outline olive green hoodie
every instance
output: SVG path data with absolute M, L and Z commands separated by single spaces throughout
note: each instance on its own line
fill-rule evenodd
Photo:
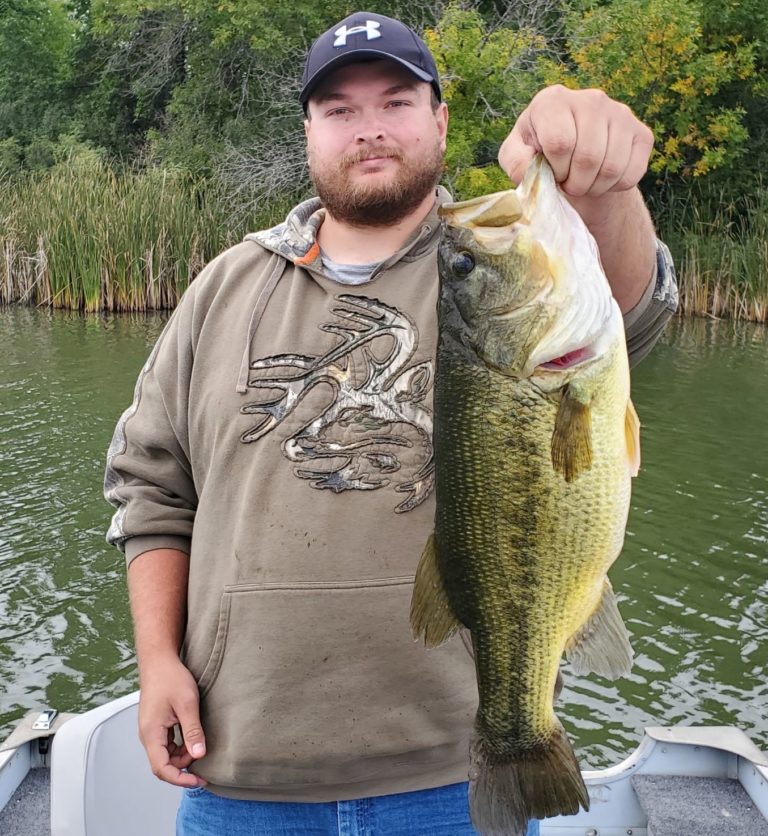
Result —
M 220 795 L 267 800 L 328 801 L 421 789 L 467 780 L 469 738 L 477 703 L 474 667 L 465 636 L 429 652 L 410 637 L 408 613 L 415 569 L 434 522 L 432 486 L 432 393 L 436 332 L 438 222 L 435 208 L 403 249 L 380 265 L 366 284 L 348 287 L 324 275 L 315 236 L 324 214 L 316 199 L 297 206 L 282 225 L 251 236 L 212 261 L 186 292 L 139 375 L 133 402 L 119 421 L 108 455 L 105 495 L 117 507 L 107 539 L 124 549 L 128 562 L 150 548 L 173 547 L 189 553 L 188 621 L 181 655 L 198 682 L 208 754 L 192 767 Z M 642 301 L 626 318 L 630 348 L 638 356 L 648 351 L 674 306 L 676 290 L 666 248 L 660 245 L 660 268 Z

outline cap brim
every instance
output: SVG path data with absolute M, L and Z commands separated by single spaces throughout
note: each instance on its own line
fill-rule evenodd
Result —
M 437 81 L 428 73 L 415 65 L 399 57 L 381 50 L 367 49 L 361 49 L 345 53 L 334 58 L 318 69 L 306 83 L 300 92 L 299 101 L 304 105 L 322 81 L 329 73 L 343 66 L 350 64 L 368 60 L 390 60 L 402 66 L 423 82 L 436 85 Z

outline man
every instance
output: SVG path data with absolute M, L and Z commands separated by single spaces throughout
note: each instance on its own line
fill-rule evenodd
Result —
M 156 776 L 186 789 L 178 820 L 179 834 L 263 833 L 472 834 L 466 802 L 467 745 L 477 700 L 473 662 L 461 638 L 429 652 L 411 640 L 407 621 L 413 574 L 435 518 L 428 473 L 431 456 L 431 390 L 436 342 L 438 203 L 448 120 L 433 59 L 419 37 L 401 23 L 379 15 L 357 12 L 318 38 L 307 56 L 302 90 L 309 165 L 319 198 L 302 203 L 276 228 L 252 235 L 214 260 L 189 288 L 140 374 L 133 403 L 120 420 L 107 458 L 106 496 L 118 508 L 107 538 L 125 549 L 141 682 L 140 734 Z M 671 266 L 636 187 L 651 153 L 652 135 L 626 108 L 596 91 L 573 92 L 558 87 L 541 91 L 521 115 L 500 151 L 500 162 L 515 182 L 539 150 L 548 158 L 563 189 L 595 235 L 614 294 L 623 308 L 633 360 L 648 351 L 675 305 Z

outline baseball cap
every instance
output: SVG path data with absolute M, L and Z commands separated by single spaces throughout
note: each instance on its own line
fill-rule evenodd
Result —
M 305 109 L 309 98 L 326 75 L 344 65 L 366 60 L 389 59 L 403 66 L 420 80 L 431 84 L 439 101 L 442 97 L 437 70 L 434 59 L 422 39 L 412 30 L 401 22 L 383 15 L 366 12 L 357 12 L 350 15 L 322 34 L 314 41 L 307 55 L 299 99 Z

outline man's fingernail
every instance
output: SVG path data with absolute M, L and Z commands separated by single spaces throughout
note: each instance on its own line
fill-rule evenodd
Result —
M 191 754 L 196 757 L 202 756 L 205 752 L 205 745 L 201 743 L 197 743 L 192 746 Z

